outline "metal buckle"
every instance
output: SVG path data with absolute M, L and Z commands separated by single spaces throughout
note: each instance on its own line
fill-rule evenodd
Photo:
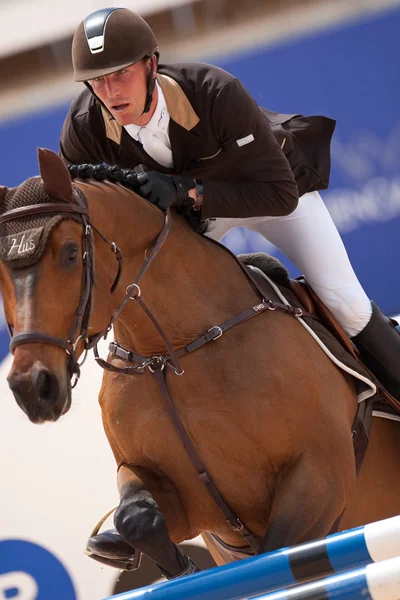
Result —
M 128 296 L 128 298 L 134 300 L 139 297 L 141 296 L 141 290 L 139 286 L 137 284 L 133 283 L 129 285 L 128 285 L 126 289 L 126 296 Z M 137 293 L 134 295 L 132 295 L 132 291 L 133 292 L 136 287 Z
M 85 338 L 86 337 L 82 334 L 76 338 L 75 342 L 68 340 L 68 342 L 72 344 L 72 349 L 75 353 L 78 344 L 81 339 Z
M 301 317 L 303 314 L 303 312 L 301 308 L 296 308 L 295 311 L 295 316 L 297 317 Z
M 276 310 L 276 307 L 274 305 L 272 300 L 267 300 L 266 302 L 268 310 L 272 311 Z
M 80 374 L 74 372 L 72 377 L 75 379 L 71 379 L 71 389 L 74 389 L 78 383 L 79 382 Z
M 167 361 L 166 364 L 168 368 L 173 371 L 173 373 L 179 376 L 182 376 L 185 372 L 183 369 L 179 371 L 178 370 L 170 361 Z
M 232 526 L 232 529 L 237 532 L 240 532 L 244 530 L 244 527 L 242 523 L 238 517 L 236 520 L 238 524 L 237 526 Z
M 87 358 L 88 354 L 88 348 L 86 348 L 84 349 L 83 358 L 79 361 L 81 362 L 77 362 L 78 366 L 81 367 L 85 362 Z
M 157 371 L 163 371 L 165 367 L 165 361 L 162 357 L 155 356 L 151 358 L 151 359 L 146 365 L 150 372 L 154 374 Z M 158 369 L 154 369 L 150 366 L 153 364 L 157 362 L 162 366 Z
M 223 335 L 223 331 L 220 326 L 212 326 L 207 332 L 207 333 L 213 331 L 214 329 L 218 331 L 218 334 L 210 341 L 214 341 L 221 337 Z

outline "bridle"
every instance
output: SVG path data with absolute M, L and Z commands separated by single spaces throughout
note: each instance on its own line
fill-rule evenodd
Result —
M 54 202 L 31 205 L 10 210 L 0 216 L 0 225 L 5 222 L 28 216 L 47 214 L 72 213 L 81 221 L 83 227 L 82 248 L 83 275 L 81 295 L 75 321 L 67 340 L 58 337 L 34 331 L 24 332 L 14 336 L 12 329 L 8 323 L 8 328 L 11 339 L 9 352 L 14 353 L 15 348 L 20 345 L 30 343 L 44 343 L 53 345 L 64 349 L 68 356 L 67 368 L 72 381 L 71 388 L 75 388 L 80 376 L 80 369 L 86 357 L 88 351 L 93 348 L 96 360 L 100 366 L 107 369 L 111 365 L 99 357 L 97 349 L 98 342 L 102 337 L 106 338 L 116 320 L 129 300 L 137 300 L 156 327 L 165 343 L 172 359 L 169 365 L 177 374 L 183 374 L 178 358 L 171 344 L 156 320 L 141 299 L 141 290 L 139 286 L 139 282 L 160 250 L 169 233 L 171 225 L 170 210 L 166 211 L 163 228 L 157 237 L 152 249 L 146 258 L 136 278 L 126 289 L 125 298 L 112 316 L 106 328 L 94 335 L 88 336 L 88 330 L 92 308 L 92 294 L 95 264 L 93 231 L 111 248 L 118 261 L 118 270 L 110 290 L 111 294 L 116 290 L 121 276 L 123 259 L 121 251 L 115 242 L 111 242 L 91 223 L 85 195 L 79 188 L 73 185 L 73 192 L 76 203 L 66 202 Z M 84 357 L 79 363 L 76 354 L 79 342 L 83 343 Z M 145 365 L 150 368 L 154 358 L 145 360 Z M 126 373 L 126 369 L 119 369 L 114 366 L 114 370 Z
M 23 344 L 32 343 L 41 343 L 50 344 L 64 349 L 68 356 L 67 368 L 71 379 L 75 378 L 70 387 L 75 387 L 80 376 L 80 367 L 84 362 L 88 350 L 93 346 L 92 338 L 88 337 L 88 329 L 92 306 L 92 291 L 94 279 L 94 249 L 93 230 L 97 233 L 104 242 L 108 244 L 118 260 L 118 270 L 111 288 L 111 294 L 115 291 L 121 276 L 122 266 L 122 257 L 121 252 L 114 242 L 110 242 L 96 227 L 91 224 L 85 196 L 81 190 L 74 186 L 73 191 L 76 203 L 68 202 L 55 202 L 36 204 L 9 210 L 0 216 L 0 224 L 27 216 L 41 215 L 49 213 L 56 214 L 72 213 L 82 222 L 83 229 L 82 244 L 83 252 L 82 256 L 83 268 L 82 290 L 74 324 L 66 341 L 58 337 L 35 331 L 24 332 L 14 336 L 12 328 L 8 323 L 8 329 L 11 337 L 10 346 L 10 352 L 14 353 L 15 348 Z M 83 360 L 79 363 L 76 355 L 77 347 L 81 340 L 83 344 L 85 353 Z

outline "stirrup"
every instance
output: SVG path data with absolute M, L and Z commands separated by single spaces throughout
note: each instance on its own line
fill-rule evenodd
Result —
M 111 529 L 97 535 L 93 536 L 88 540 L 85 552 L 86 555 L 100 563 L 119 569 L 130 571 L 136 570 L 140 567 L 141 559 L 141 553 L 124 541 L 115 529 Z
M 117 506 L 106 513 L 95 526 L 85 548 L 85 554 L 96 561 L 108 566 L 128 571 L 136 570 L 140 567 L 141 561 L 142 553 L 134 548 L 124 541 L 115 529 L 107 530 L 101 533 L 98 533 L 101 527 L 108 517 L 115 511 Z

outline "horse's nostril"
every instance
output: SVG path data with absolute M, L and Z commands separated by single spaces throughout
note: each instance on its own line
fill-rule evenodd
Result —
M 56 402 L 58 398 L 60 393 L 60 389 L 59 385 L 58 380 L 49 370 L 41 369 L 35 374 L 34 379 L 34 388 L 37 395 L 41 400 L 48 402 Z

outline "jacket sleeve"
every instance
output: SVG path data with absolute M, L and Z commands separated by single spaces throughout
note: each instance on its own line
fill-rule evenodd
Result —
M 237 78 L 227 82 L 219 92 L 214 102 L 212 114 L 214 132 L 222 146 L 226 161 L 233 165 L 231 181 L 203 180 L 204 192 L 202 214 L 203 218 L 215 217 L 240 218 L 259 216 L 281 216 L 289 214 L 296 208 L 298 201 L 298 189 L 288 161 L 274 136 L 268 121 L 252 97 Z
M 60 139 L 59 155 L 67 165 L 72 164 L 84 164 L 86 163 L 93 164 L 105 162 L 105 159 L 100 150 L 99 144 L 95 141 L 95 136 L 89 134 L 89 128 L 87 115 L 78 116 L 74 117 L 72 106 L 67 115 L 62 128 Z

